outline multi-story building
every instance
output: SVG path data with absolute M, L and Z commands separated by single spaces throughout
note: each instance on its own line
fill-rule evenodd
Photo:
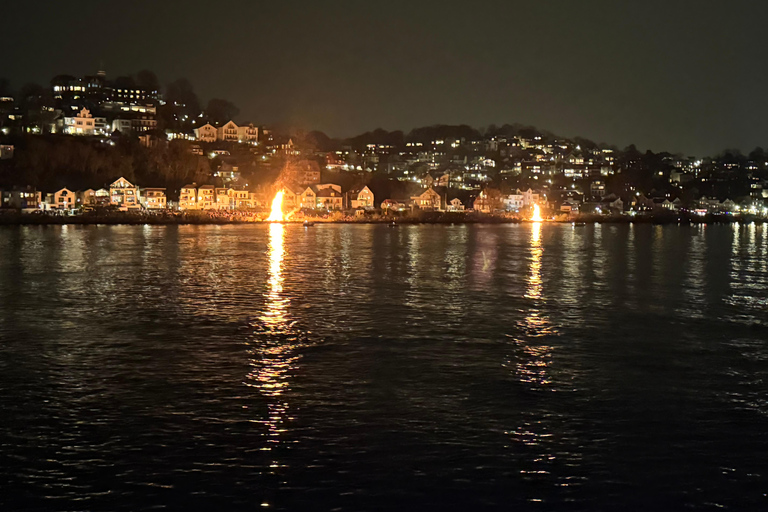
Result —
M 238 126 L 231 120 L 216 130 L 218 140 L 232 142 L 237 142 L 239 138 L 239 131 Z
M 215 142 L 218 136 L 216 128 L 207 122 L 206 124 L 194 129 L 195 136 L 197 140 L 204 142 Z
M 87 189 L 85 190 L 76 192 L 76 203 L 78 207 L 89 206 L 96 206 L 96 191 L 93 189 Z
M 313 186 L 315 193 L 317 209 L 335 210 L 339 210 L 343 209 L 343 197 L 340 185 L 330 184 L 318 184 Z
M 110 204 L 118 206 L 122 209 L 134 209 L 139 208 L 138 192 L 138 188 L 123 177 L 121 177 L 110 185 Z
M 47 194 L 46 201 L 50 208 L 60 210 L 71 210 L 77 207 L 76 196 L 75 192 L 71 191 L 67 188 L 63 188 L 51 194 Z
M 374 195 L 367 185 L 360 190 L 349 192 L 349 206 L 354 209 L 361 208 L 370 209 L 375 207 Z
M 33 187 L 25 187 L 23 188 L 15 187 L 9 190 L 0 190 L 0 208 L 10 208 L 29 211 L 41 208 L 42 204 L 42 194 Z
M 166 190 L 165 188 L 142 188 L 140 191 L 139 201 L 141 206 L 150 210 L 165 209 L 167 205 Z
M 197 185 L 193 183 L 194 184 L 188 184 L 184 186 L 180 189 L 179 204 L 179 210 L 194 210 L 198 209 L 197 192 Z
M 95 125 L 96 121 L 93 117 L 88 109 L 83 108 L 74 116 L 66 116 L 64 119 L 64 132 L 73 135 L 80 135 L 91 136 L 95 134 Z
M 197 188 L 197 197 L 198 209 L 207 210 L 214 209 L 216 203 L 215 200 L 215 187 L 212 185 L 204 185 Z
M 411 197 L 416 207 L 423 210 L 442 210 L 442 197 L 434 189 L 430 188 L 425 190 L 419 195 Z
M 245 124 L 247 125 L 238 126 L 238 141 L 245 143 L 256 143 L 258 140 L 258 127 L 256 127 L 252 124 Z

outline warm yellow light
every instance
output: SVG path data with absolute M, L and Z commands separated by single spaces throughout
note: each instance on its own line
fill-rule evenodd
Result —
M 268 222 L 282 222 L 284 218 L 282 210 L 282 202 L 284 193 L 283 189 L 277 192 L 277 193 L 272 202 L 270 215 L 267 219 Z
M 538 204 L 534 204 L 533 207 L 533 215 L 531 219 L 531 221 L 536 222 L 542 222 L 543 220 L 540 213 L 540 208 Z

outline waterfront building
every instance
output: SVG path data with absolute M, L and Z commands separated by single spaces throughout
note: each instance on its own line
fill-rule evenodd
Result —
M 318 209 L 335 210 L 339 210 L 343 209 L 343 198 L 339 185 L 331 185 L 329 186 L 317 189 L 316 194 L 316 203 Z
M 215 187 L 212 185 L 204 185 L 197 188 L 197 201 L 198 209 L 205 210 L 209 210 L 214 209 L 215 205 Z
M 76 203 L 78 207 L 87 206 L 96 206 L 96 191 L 93 189 L 87 189 L 85 190 L 76 192 Z
M 184 186 L 180 189 L 179 204 L 179 210 L 194 210 L 199 209 L 197 205 L 197 185 L 193 183 L 194 184 L 188 184 Z
M 48 194 L 47 199 L 48 206 L 53 209 L 62 210 L 71 210 L 76 208 L 76 193 L 66 188 L 62 188 L 52 194 Z
M 139 208 L 138 193 L 138 188 L 123 177 L 121 177 L 111 184 L 109 189 L 110 199 L 110 204 L 118 206 L 121 209 L 135 209 Z
M 456 197 L 449 201 L 447 208 L 447 211 L 457 212 L 460 211 L 464 211 L 465 209 L 464 205 L 463 204 L 460 199 Z
M 141 188 L 139 199 L 141 206 L 149 210 L 165 209 L 167 207 L 166 188 Z
M 432 188 L 428 188 L 417 195 L 411 197 L 414 206 L 422 210 L 433 211 L 442 211 L 442 197 Z
M 33 187 L 14 187 L 10 189 L 0 190 L 0 208 L 10 208 L 28 212 L 40 209 L 42 206 L 42 193 L 38 191 Z
M 349 202 L 349 206 L 353 209 L 361 208 L 368 209 L 375 208 L 375 200 L 374 195 L 368 186 L 366 186 L 359 190 L 348 192 Z

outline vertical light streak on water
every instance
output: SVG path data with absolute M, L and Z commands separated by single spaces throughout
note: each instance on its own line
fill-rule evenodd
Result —
M 459 320 L 464 312 L 463 294 L 465 290 L 467 271 L 467 253 L 468 229 L 464 224 L 449 228 L 443 260 L 445 269 L 443 279 L 446 290 L 445 306 L 452 322 Z
M 704 227 L 699 225 L 688 227 L 690 241 L 686 258 L 683 283 L 683 293 L 686 300 L 678 306 L 677 310 L 680 314 L 684 314 L 694 318 L 704 318 L 704 307 L 706 302 L 705 287 L 706 282 L 704 273 L 706 252 L 704 234 Z
M 294 419 L 289 416 L 289 405 L 285 396 L 290 388 L 291 372 L 295 370 L 299 357 L 297 353 L 297 337 L 292 331 L 288 312 L 290 300 L 284 295 L 283 288 L 284 284 L 283 265 L 285 254 L 284 244 L 285 228 L 282 224 L 274 223 L 269 226 L 269 238 L 268 253 L 269 263 L 264 308 L 260 315 L 251 348 L 251 361 L 252 371 L 247 375 L 246 384 L 256 388 L 266 400 L 268 410 L 266 418 L 256 421 L 265 425 L 267 442 L 261 449 L 270 450 L 281 444 L 281 437 L 287 430 L 287 421 Z M 279 467 L 278 461 L 273 461 L 272 468 Z
M 604 290 L 606 285 L 606 280 L 605 269 L 607 265 L 606 256 L 603 246 L 604 231 L 605 227 L 601 224 L 596 224 L 594 227 L 594 235 L 593 244 L 594 258 L 592 262 L 592 273 L 594 277 L 593 283 L 597 289 Z
M 544 294 L 542 275 L 542 260 L 543 252 L 541 223 L 531 223 L 529 264 L 527 286 L 524 297 L 528 301 L 525 315 L 519 323 L 519 329 L 524 335 L 515 338 L 515 342 L 518 346 L 518 360 L 516 366 L 516 373 L 520 380 L 535 389 L 545 389 L 550 386 L 551 380 L 548 371 L 548 367 L 551 362 L 552 347 L 542 342 L 545 337 L 555 333 L 550 324 L 548 316 L 544 313 L 544 306 L 547 300 Z
M 665 266 L 664 239 L 664 226 L 657 225 L 652 228 L 651 248 L 652 260 L 650 285 L 651 283 L 651 294 L 655 295 L 657 291 L 664 288 L 664 279 L 663 270 Z M 660 313 L 663 312 L 657 303 L 651 303 L 650 308 Z
M 498 245 L 497 232 L 485 229 L 480 229 L 476 234 L 476 248 L 473 257 L 473 264 L 472 268 L 473 278 L 473 284 L 476 288 L 483 289 L 487 289 L 490 285 L 494 276 L 496 275 L 496 269 L 498 253 Z
M 405 305 L 411 308 L 418 308 L 420 303 L 420 294 L 421 292 L 419 284 L 421 247 L 421 230 L 418 225 L 396 228 L 406 230 L 407 264 L 407 274 L 406 279 L 407 289 L 405 299 Z
M 568 308 L 563 309 L 568 312 L 569 316 L 578 317 L 580 311 L 583 306 L 582 298 L 583 292 L 579 279 L 580 275 L 579 262 L 581 259 L 582 250 L 581 245 L 583 242 L 585 228 L 578 231 L 572 227 L 565 230 L 562 241 L 563 245 L 563 257 L 561 263 L 563 274 L 559 302 Z

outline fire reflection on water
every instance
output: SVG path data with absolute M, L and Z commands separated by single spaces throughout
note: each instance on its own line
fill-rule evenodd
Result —
M 552 347 L 542 343 L 538 343 L 538 339 L 557 334 L 557 330 L 552 327 L 548 318 L 542 310 L 542 306 L 546 301 L 543 291 L 543 286 L 541 274 L 543 249 L 541 238 L 542 223 L 531 223 L 531 252 L 527 286 L 524 297 L 531 303 L 526 312 L 526 316 L 518 323 L 518 328 L 522 335 L 514 339 L 519 350 L 517 354 L 515 365 L 517 375 L 520 380 L 537 388 L 548 388 L 552 383 L 548 370 L 551 363 Z
M 284 225 L 276 223 L 269 226 L 269 246 L 268 288 L 265 294 L 265 307 L 255 326 L 254 339 L 251 343 L 251 371 L 247 377 L 246 384 L 258 389 L 267 402 L 267 415 L 265 419 L 255 420 L 267 427 L 268 444 L 262 449 L 269 450 L 281 441 L 280 436 L 287 431 L 286 423 L 292 419 L 289 415 L 289 404 L 284 396 L 290 387 L 290 378 L 299 358 L 297 351 L 297 337 L 293 331 L 288 312 L 290 300 L 283 295 L 284 229 Z M 273 466 L 278 466 L 276 461 Z

